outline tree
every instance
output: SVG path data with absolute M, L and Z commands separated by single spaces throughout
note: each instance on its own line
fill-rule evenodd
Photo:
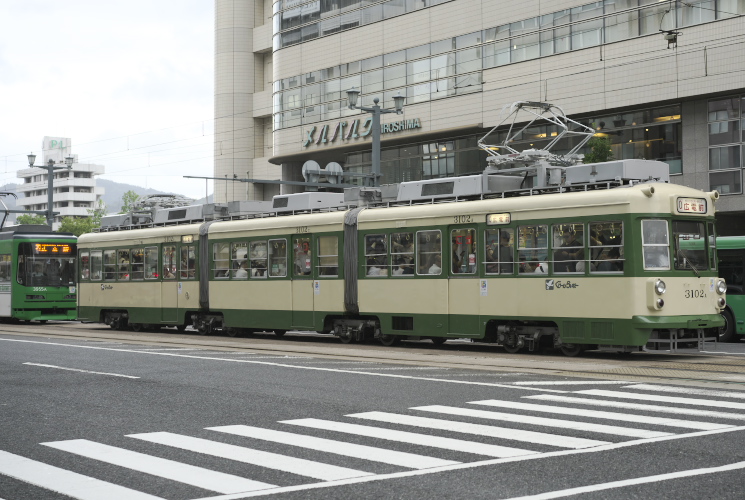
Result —
M 38 214 L 23 214 L 16 217 L 16 224 L 40 224 L 47 225 L 47 220 L 45 216 Z
M 125 214 L 133 211 L 141 197 L 138 194 L 131 190 L 129 190 L 122 195 L 122 205 L 121 209 L 120 214 Z
M 100 199 L 98 203 L 94 208 L 88 209 L 89 217 L 77 217 L 67 216 L 62 219 L 58 232 L 68 232 L 72 233 L 76 236 L 91 232 L 96 228 L 100 227 L 101 218 L 106 214 L 106 204 Z
M 588 141 L 587 145 L 589 149 L 589 153 L 586 154 L 582 163 L 597 163 L 601 162 L 612 161 L 614 157 L 611 147 L 611 142 L 608 137 L 594 136 Z

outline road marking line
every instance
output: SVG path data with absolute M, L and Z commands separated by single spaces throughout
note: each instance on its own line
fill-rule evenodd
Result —
M 334 487 L 413 477 L 417 477 L 436 473 L 471 469 L 508 463 L 514 463 L 551 458 L 571 456 L 609 451 L 653 443 L 662 442 L 735 432 L 745 431 L 745 425 L 734 428 L 683 434 L 645 440 L 635 440 L 609 444 L 592 448 L 585 448 L 577 450 L 564 450 L 546 453 L 538 453 L 526 456 L 495 459 L 430 469 L 413 471 L 408 471 L 348 480 L 284 487 L 253 493 L 207 497 L 193 500 L 241 500 L 241 499 Z
M 0 475 L 5 475 L 36 486 L 79 500 L 99 500 L 103 498 L 110 500 L 163 500 L 162 498 L 144 493 L 53 466 L 0 450 Z
M 620 413 L 577 408 L 535 404 L 496 400 L 485 400 L 468 402 L 472 404 L 529 411 L 578 416 L 582 417 L 604 419 L 624 422 L 628 422 L 703 430 L 724 429 L 732 425 L 674 419 L 662 417 L 652 417 L 644 415 Z
M 82 439 L 75 440 L 41 443 L 43 445 L 96 460 L 201 488 L 226 494 L 258 490 L 277 487 L 273 485 L 260 482 L 178 462 Z
M 204 439 L 164 432 L 156 432 L 152 433 L 127 435 L 130 437 L 150 442 L 178 448 L 209 455 L 291 473 L 303 476 L 327 481 L 374 475 L 373 473 L 282 455 Z
M 599 381 L 535 381 L 534 382 L 528 381 L 523 381 L 513 382 L 514 385 L 523 386 L 536 386 L 559 385 L 618 385 L 631 383 L 628 381 L 609 381 L 603 380 Z
M 353 370 L 327 368 L 260 361 L 255 361 L 251 359 L 236 359 L 158 352 L 145 352 L 134 349 L 120 349 L 72 344 L 67 344 L 26 340 L 0 338 L 0 341 L 30 343 L 72 348 L 89 349 L 119 352 L 136 353 L 145 355 L 174 357 L 192 359 L 209 360 L 236 363 L 253 364 L 301 370 L 348 374 L 364 375 L 377 377 L 448 383 L 454 384 L 504 388 L 557 393 L 567 393 L 571 391 L 517 386 L 509 383 L 500 384 L 496 383 L 454 380 L 387 373 L 364 372 Z
M 651 431 L 643 429 L 614 426 L 577 421 L 532 416 L 472 409 L 435 405 L 429 406 L 415 407 L 410 409 L 415 410 L 469 417 L 482 418 L 507 422 L 513 422 L 548 427 L 552 427 L 629 437 L 642 438 L 650 438 L 671 435 L 667 432 Z
M 93 371 L 78 369 L 57 366 L 53 365 L 25 362 L 24 365 L 43 367 L 69 371 L 79 372 L 93 374 L 97 374 L 111 376 L 127 378 L 134 379 L 138 379 L 141 377 L 110 373 Z
M 575 393 L 624 399 L 631 399 L 669 403 L 723 408 L 740 409 L 745 409 L 745 403 L 740 403 L 727 401 L 676 397 L 633 393 L 617 391 L 596 390 L 575 391 Z
M 636 384 L 623 387 L 625 389 L 632 389 L 665 392 L 718 397 L 745 399 L 745 392 L 736 392 L 704 389 L 700 388 L 691 388 L 675 386 L 671 386 L 647 384 Z
M 381 412 L 367 412 L 345 415 L 348 417 L 365 419 L 396 424 L 408 425 L 431 429 L 436 429 L 475 435 L 547 445 L 568 448 L 583 448 L 608 444 L 608 442 L 588 439 L 571 437 L 538 432 L 453 421 Z
M 350 457 L 379 462 L 415 469 L 422 469 L 460 463 L 455 461 L 445 460 L 427 456 L 379 448 L 351 443 L 280 431 L 243 425 L 230 425 L 232 426 L 211 427 L 206 429 L 241 436 L 316 450 Z
M 279 423 L 302 426 L 309 428 L 339 432 L 356 435 L 442 449 L 492 457 L 503 458 L 521 456 L 539 453 L 535 451 L 513 448 L 451 438 L 425 435 L 411 432 L 387 429 L 348 423 L 309 418 L 283 421 Z
M 745 462 L 739 462 L 723 466 L 700 469 L 696 469 L 684 471 L 630 479 L 592 485 L 550 492 L 534 495 L 515 497 L 505 500 L 547 500 L 575 495 L 649 483 L 653 483 L 682 478 L 692 477 L 700 475 L 731 471 L 745 468 Z
M 540 400 L 596 406 L 619 408 L 653 412 L 662 412 L 668 414 L 675 414 L 736 420 L 745 420 L 745 414 L 727 413 L 719 412 L 708 410 L 702 410 L 669 406 L 662 406 L 606 400 L 583 398 L 566 396 L 552 395 L 538 395 L 524 396 L 522 398 Z

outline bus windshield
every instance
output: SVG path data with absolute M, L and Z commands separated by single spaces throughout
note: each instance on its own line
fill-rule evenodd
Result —
M 76 245 L 72 243 L 37 243 L 25 242 L 19 244 L 17 278 L 19 284 L 27 286 L 65 286 L 74 285 Z
M 707 255 L 707 242 L 704 223 L 695 221 L 673 221 L 672 225 L 673 231 L 675 258 L 675 268 L 680 270 L 687 269 L 693 270 L 695 274 L 700 270 L 709 270 Z

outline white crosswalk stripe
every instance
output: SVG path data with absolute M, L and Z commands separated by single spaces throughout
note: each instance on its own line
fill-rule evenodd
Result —
M 127 435 L 133 438 L 174 447 L 191 451 L 291 473 L 303 476 L 328 481 L 375 475 L 371 473 L 287 456 L 204 439 L 164 432 Z
M 745 403 L 741 403 L 728 401 L 691 398 L 635 393 L 592 389 L 573 392 L 576 394 L 583 394 L 623 399 L 630 399 L 689 405 L 717 407 L 715 408 L 745 409 Z
M 549 405 L 545 405 L 497 400 L 485 400 L 468 402 L 472 404 L 503 408 L 546 413 L 578 416 L 583 417 L 644 424 L 702 430 L 711 430 L 732 427 L 731 425 L 669 418 L 613 412 Z
M 318 419 L 309 418 L 293 420 L 281 421 L 281 423 L 316 429 L 332 431 L 404 443 L 469 453 L 497 458 L 505 458 L 536 454 L 536 451 L 527 450 L 444 437 L 433 436 L 403 431 Z
M 415 410 L 461 416 L 480 418 L 533 425 L 585 431 L 620 436 L 640 438 L 651 438 L 671 435 L 671 433 L 645 430 L 641 429 L 590 423 L 586 422 L 565 420 L 489 411 L 435 405 L 410 408 Z
M 41 443 L 46 446 L 145 473 L 205 489 L 226 494 L 272 488 L 276 486 L 173 461 L 82 439 L 75 440 Z
M 500 427 L 413 416 L 381 412 L 368 412 L 346 415 L 350 417 L 427 428 L 484 436 L 566 448 L 578 449 L 608 444 L 608 442 L 582 438 L 577 438 L 553 434 Z
M 226 426 L 207 428 L 210 430 L 295 446 L 346 456 L 414 469 L 422 469 L 456 464 L 461 462 L 440 459 L 432 457 L 356 444 L 268 429 L 241 425 Z
M 740 399 L 745 399 L 745 392 L 724 391 L 701 388 L 670 386 L 647 384 L 636 384 L 623 387 L 625 389 L 645 390 L 662 392 L 686 394 L 693 395 L 700 395 L 712 397 L 720 397 Z

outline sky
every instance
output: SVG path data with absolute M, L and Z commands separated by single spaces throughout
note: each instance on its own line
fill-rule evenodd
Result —
M 79 162 L 105 165 L 103 178 L 198 198 L 205 196 L 205 180 L 183 179 L 184 175 L 213 176 L 214 4 L 213 0 L 129 0 L 122 2 L 103 0 L 0 0 L 0 185 L 19 182 L 15 171 L 28 167 L 27 153 L 37 154 L 36 165 L 43 163 L 42 142 L 44 136 L 69 137 Z

